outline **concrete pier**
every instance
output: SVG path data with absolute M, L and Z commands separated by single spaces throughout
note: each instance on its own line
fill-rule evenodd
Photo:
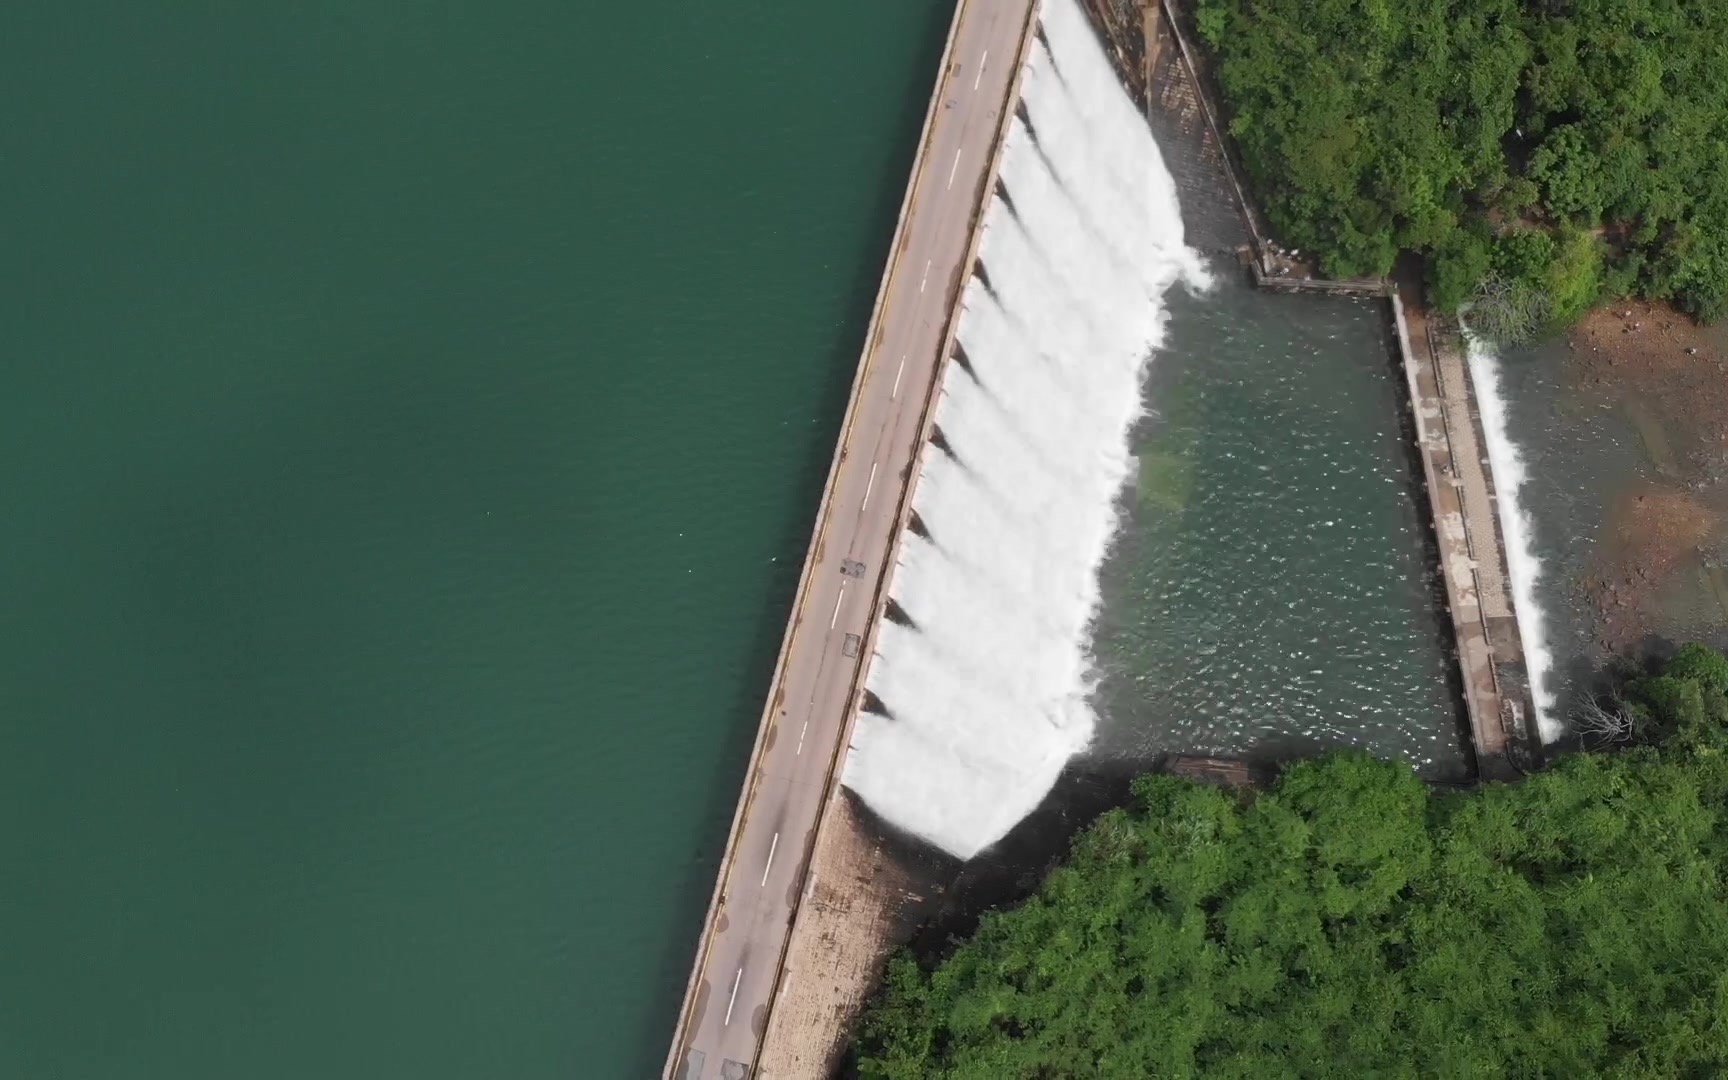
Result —
M 1422 306 L 1419 282 L 1401 281 L 1391 298 L 1426 483 L 1455 638 L 1479 776 L 1486 780 L 1512 779 L 1532 764 L 1541 743 L 1531 729 L 1534 721 L 1524 669 L 1522 644 L 1514 611 L 1497 498 L 1463 345 L 1454 327 L 1442 325 Z
M 833 918 L 834 903 L 808 903 L 820 880 L 839 881 L 865 842 L 838 789 L 837 771 L 858 703 L 860 672 L 886 596 L 886 584 L 952 341 L 957 305 L 975 256 L 978 226 L 994 181 L 997 158 L 1031 32 L 1036 0 L 960 0 L 954 17 L 812 538 L 663 1074 L 669 1080 L 743 1080 L 753 1077 L 821 1075 L 814 1058 L 828 1059 L 845 1029 L 832 1014 L 809 1011 L 810 1002 L 834 997 L 837 972 L 823 951 L 834 935 L 824 928 L 788 957 L 796 928 Z M 848 899 L 842 913 L 848 935 L 872 924 Z M 863 973 L 849 984 L 860 997 L 869 984 Z

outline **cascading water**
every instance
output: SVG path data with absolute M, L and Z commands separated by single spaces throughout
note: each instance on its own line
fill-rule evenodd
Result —
M 1201 287 L 1206 277 L 1197 255 L 1185 247 L 1175 187 L 1144 120 L 1122 87 L 1076 0 L 1046 0 L 1022 82 L 1022 108 L 1005 140 L 998 191 L 985 216 L 978 272 L 964 291 L 957 360 L 947 371 L 934 418 L 939 436 L 925 453 L 913 506 L 923 527 L 904 536 L 889 592 L 899 611 L 881 626 L 866 683 L 874 699 L 857 721 L 842 781 L 887 821 L 966 859 L 995 842 L 1038 806 L 1070 758 L 1087 746 L 1095 726 L 1087 649 L 1098 597 L 1097 570 L 1116 528 L 1116 500 L 1132 466 L 1126 436 L 1141 411 L 1142 368 L 1161 339 L 1163 294 L 1180 279 Z
M 1526 464 L 1510 435 L 1506 401 L 1501 388 L 1499 359 L 1485 343 L 1467 336 L 1467 357 L 1498 497 L 1499 513 L 1518 628 L 1522 644 L 1539 731 L 1545 743 L 1560 737 L 1564 726 L 1549 714 L 1556 698 L 1546 683 L 1553 661 L 1546 635 L 1545 618 L 1536 598 L 1536 586 L 1542 571 L 1541 561 L 1534 553 L 1532 527 L 1528 510 L 1520 504 L 1520 490 L 1527 476 Z

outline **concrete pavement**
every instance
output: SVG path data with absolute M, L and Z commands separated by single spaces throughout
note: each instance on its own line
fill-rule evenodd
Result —
M 863 640 L 874 617 L 926 414 L 932 403 L 951 312 L 965 282 L 973 228 L 990 188 L 993 156 L 1034 0 L 960 0 L 931 107 L 806 564 L 665 1073 L 676 1080 L 745 1080 L 756 1061 L 792 923 L 804 888 L 816 826 L 837 768 L 861 669 Z

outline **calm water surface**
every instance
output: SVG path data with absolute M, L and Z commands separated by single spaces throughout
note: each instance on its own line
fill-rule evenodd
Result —
M 876 281 L 948 13 L 938 0 L 866 5 L 413 4 L 350 0 L 304 4 L 21 4 L 0 15 L 0 211 L 6 222 L 0 254 L 0 488 L 6 495 L 0 581 L 0 1076 L 21 1078 L 610 1077 L 646 1076 L 663 1049 Z

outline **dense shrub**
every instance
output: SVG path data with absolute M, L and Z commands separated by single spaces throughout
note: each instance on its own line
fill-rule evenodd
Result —
M 1197 23 L 1220 60 L 1218 71 L 1249 177 L 1282 237 L 1294 246 L 1319 252 L 1327 272 L 1340 276 L 1386 273 L 1400 249 L 1434 256 L 1433 298 L 1448 309 L 1466 301 L 1488 269 L 1481 256 L 1482 230 L 1504 238 L 1553 233 L 1551 248 L 1519 252 L 1517 280 L 1546 294 L 1554 322 L 1570 321 L 1607 290 L 1634 290 L 1712 319 L 1728 309 L 1728 48 L 1728 5 L 1711 0 L 1557 0 L 1530 4 L 1499 0 L 1198 0 Z

